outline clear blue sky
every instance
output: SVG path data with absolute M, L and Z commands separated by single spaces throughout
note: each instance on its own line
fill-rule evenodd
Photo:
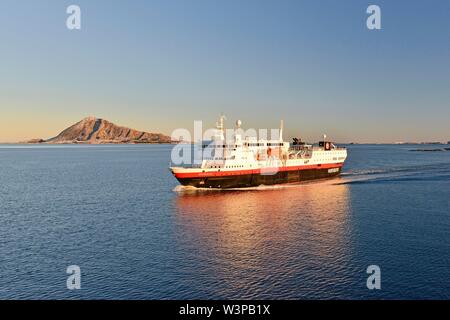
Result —
M 315 141 L 324 131 L 336 141 L 381 142 L 420 140 L 450 140 L 450 1 L 324 1 L 204 0 L 174 1 L 133 0 L 129 1 L 75 0 L 1 0 L 0 5 L 0 141 L 14 141 L 31 138 L 46 138 L 86 116 L 93 115 L 138 129 L 168 133 L 179 127 L 191 128 L 194 120 L 204 120 L 211 126 L 222 110 L 228 117 L 230 126 L 239 117 L 246 127 L 274 128 L 284 118 L 287 134 Z M 80 5 L 82 12 L 82 31 L 70 31 L 65 27 L 66 7 L 71 4 Z M 366 8 L 371 4 L 380 5 L 382 12 L 382 31 L 369 31 L 366 27 Z

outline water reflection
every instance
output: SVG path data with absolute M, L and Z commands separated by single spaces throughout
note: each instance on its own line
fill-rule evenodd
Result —
M 348 261 L 350 252 L 349 194 L 348 185 L 335 183 L 340 181 L 335 179 L 330 181 L 283 187 L 266 187 L 262 189 L 239 191 L 205 191 L 179 190 L 176 198 L 177 218 L 177 234 L 179 243 L 185 250 L 186 258 L 198 272 L 213 273 L 218 283 L 217 290 L 211 293 L 219 297 L 250 298 L 272 296 L 293 298 L 298 296 L 298 285 L 303 286 L 312 281 L 317 285 L 328 285 L 330 280 L 336 282 L 336 275 L 344 280 L 345 274 L 340 272 Z

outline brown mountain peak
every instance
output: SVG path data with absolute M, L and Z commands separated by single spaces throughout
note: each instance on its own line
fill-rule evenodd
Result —
M 46 141 L 48 143 L 85 143 L 90 144 L 113 143 L 171 143 L 171 137 L 158 133 L 153 133 L 135 130 L 133 129 L 116 125 L 106 120 L 94 116 L 90 116 L 83 119 L 75 124 L 64 130 L 57 136 Z

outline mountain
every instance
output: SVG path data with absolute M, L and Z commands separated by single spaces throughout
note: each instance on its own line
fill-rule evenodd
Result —
M 171 137 L 158 133 L 152 133 L 140 131 L 116 125 L 106 120 L 94 117 L 88 117 L 62 131 L 60 134 L 53 138 L 41 142 L 54 144 L 69 143 L 82 143 L 91 144 L 114 143 L 171 143 Z

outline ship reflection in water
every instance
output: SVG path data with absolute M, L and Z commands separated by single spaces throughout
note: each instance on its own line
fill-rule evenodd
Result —
M 191 298 L 292 298 L 343 297 L 346 287 L 352 283 L 354 275 L 348 273 L 352 256 L 351 228 L 348 185 L 338 183 L 340 178 L 331 180 L 298 185 L 263 187 L 242 191 L 199 191 L 181 187 L 177 188 L 176 206 L 177 210 L 177 239 L 184 255 L 185 263 L 192 266 L 192 282 L 204 286 L 199 290 L 204 294 Z

